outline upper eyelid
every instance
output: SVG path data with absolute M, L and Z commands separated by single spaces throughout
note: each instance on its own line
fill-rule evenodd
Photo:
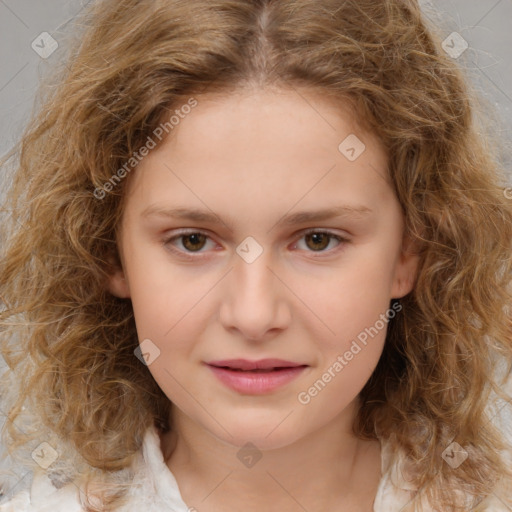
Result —
M 337 233 L 330 228 L 305 228 L 298 231 L 292 236 L 295 237 L 300 235 L 303 236 L 312 232 L 317 233 L 324 233 L 332 235 L 333 237 L 337 236 L 341 238 L 349 238 L 350 235 L 348 234 Z M 183 228 L 172 235 L 164 236 L 168 240 L 173 239 L 192 234 L 201 234 L 206 236 L 212 239 L 214 238 L 208 230 L 197 229 L 193 228 Z
M 293 239 L 299 237 L 299 239 L 308 234 L 315 233 L 327 234 L 331 237 L 337 239 L 340 243 L 349 241 L 349 236 L 335 232 L 328 228 L 305 228 L 300 230 L 293 235 Z M 166 236 L 163 242 L 167 243 L 188 235 L 196 234 L 200 234 L 205 236 L 211 240 L 215 241 L 208 231 L 192 228 L 183 228 L 171 236 Z M 194 252 L 183 251 L 178 249 L 176 249 L 187 254 L 194 254 Z M 202 251 L 199 251 L 195 254 L 201 254 Z M 324 252 L 330 252 L 328 251 L 319 251 L 319 253 Z

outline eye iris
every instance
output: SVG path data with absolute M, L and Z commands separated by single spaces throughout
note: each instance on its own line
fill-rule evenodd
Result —
M 305 235 L 306 243 L 311 249 L 318 250 L 322 250 L 328 247 L 331 236 L 327 233 L 310 233 Z M 182 235 L 183 245 L 187 250 L 194 252 L 203 248 L 207 238 L 206 236 L 200 233 L 192 233 L 188 234 Z M 308 243 L 313 242 L 312 246 Z M 198 244 L 201 247 L 197 247 Z
M 199 233 L 193 233 L 191 234 L 183 235 L 182 237 L 184 246 L 187 250 L 191 250 L 192 251 L 200 249 L 204 247 L 204 243 L 206 240 L 206 236 Z M 193 240 L 191 244 L 187 243 L 188 240 Z M 199 243 L 202 247 L 197 247 L 195 246 Z M 198 243 L 198 238 L 200 240 Z
M 309 248 L 321 249 L 325 249 L 328 245 L 330 237 L 331 236 L 325 233 L 313 233 L 305 235 L 307 243 L 311 239 L 316 247 L 311 247 Z M 317 246 L 320 245 L 320 247 Z

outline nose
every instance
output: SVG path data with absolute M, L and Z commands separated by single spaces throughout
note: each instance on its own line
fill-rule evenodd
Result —
M 253 262 L 249 263 L 236 254 L 234 261 L 234 267 L 225 280 L 225 286 L 220 311 L 220 320 L 226 330 L 238 331 L 243 338 L 253 341 L 263 340 L 276 335 L 288 326 L 291 316 L 289 298 L 290 291 L 283 283 L 282 277 L 274 270 L 269 251 L 265 251 Z

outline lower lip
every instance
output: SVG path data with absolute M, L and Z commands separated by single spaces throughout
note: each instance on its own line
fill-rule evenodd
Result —
M 300 375 L 307 367 L 303 366 L 265 372 L 259 372 L 239 371 L 216 367 L 208 365 L 216 377 L 228 387 L 238 392 L 247 394 L 256 395 L 268 393 L 273 391 L 288 383 Z

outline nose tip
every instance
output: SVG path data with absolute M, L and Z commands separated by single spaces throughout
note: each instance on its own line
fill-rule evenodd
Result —
M 285 327 L 290 318 L 289 312 L 284 300 L 282 286 L 269 265 L 268 258 L 261 256 L 252 263 L 248 263 L 242 259 L 236 267 L 235 271 L 228 282 L 228 289 L 222 304 L 220 318 L 226 329 L 237 329 L 247 341 L 253 342 L 260 341 L 271 333 L 276 333 Z

